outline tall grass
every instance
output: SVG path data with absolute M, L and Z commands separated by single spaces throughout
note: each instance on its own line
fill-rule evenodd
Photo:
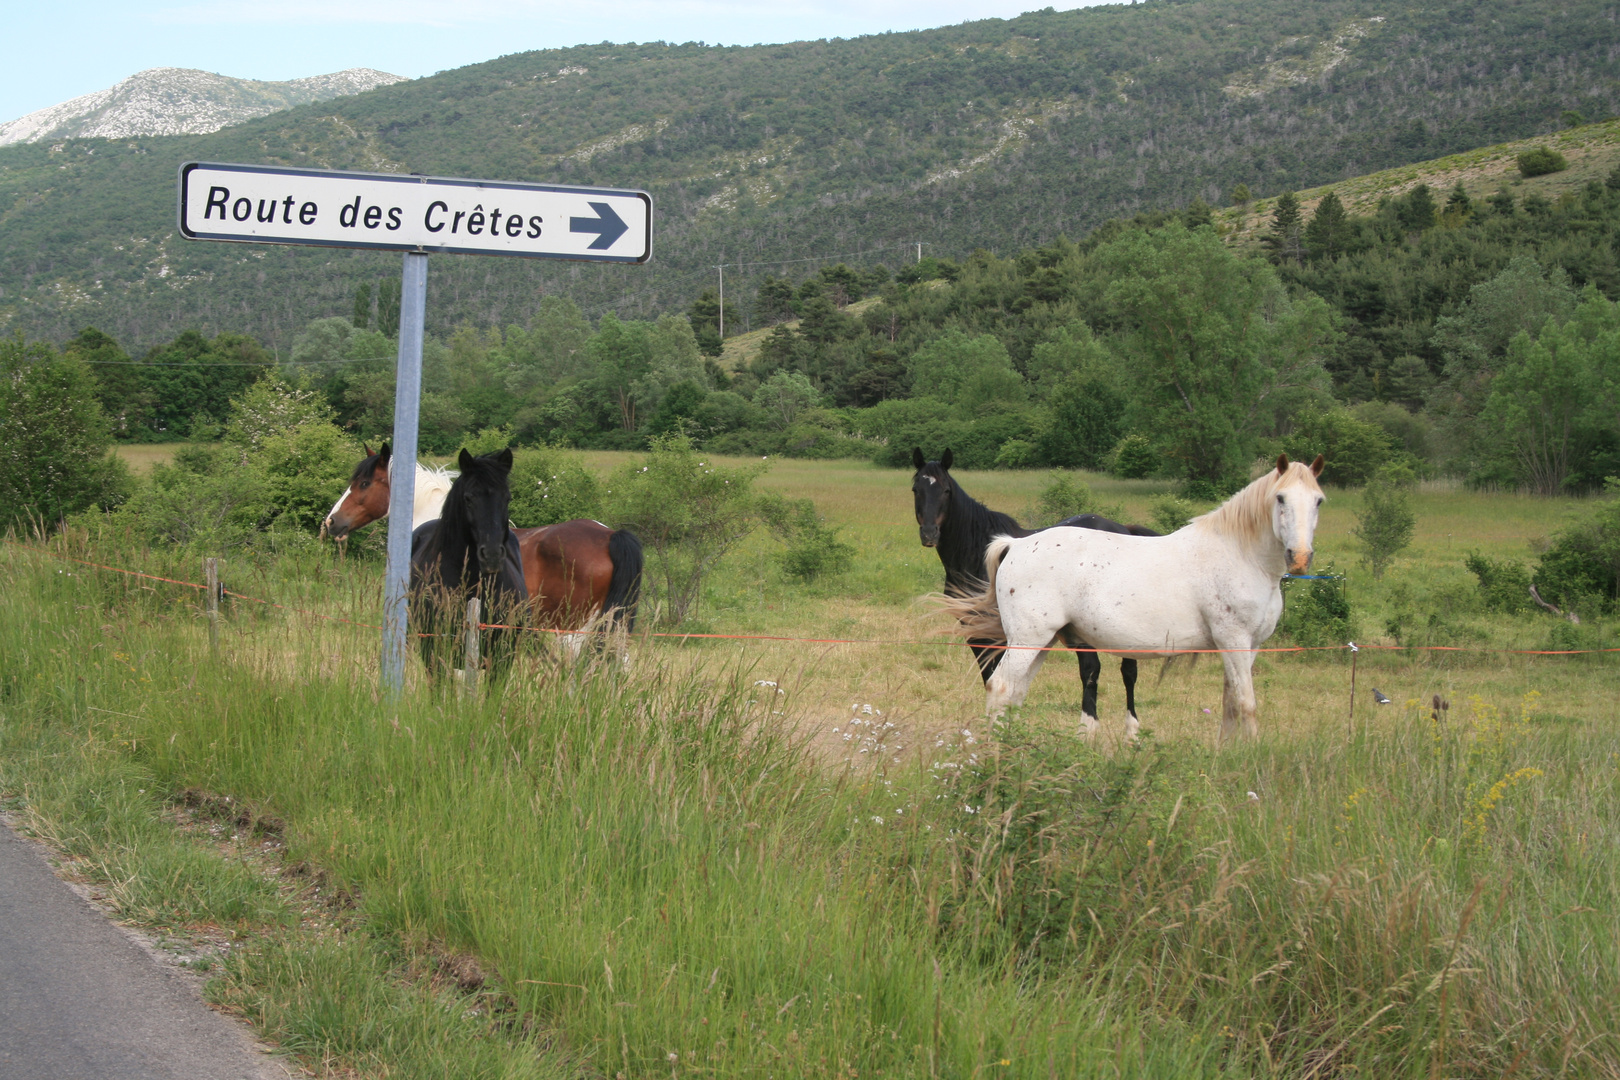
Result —
M 421 941 L 479 957 L 509 1016 L 455 1053 L 358 1035 L 367 1017 L 302 983 L 378 967 L 377 953 L 253 954 L 228 969 L 226 991 L 281 996 L 248 1009 L 300 1051 L 415 1075 L 883 1075 L 888 1076 L 1551 1075 L 1620 1073 L 1616 864 L 1620 739 L 1610 724 L 1536 724 L 1536 702 L 1463 702 L 1433 721 L 1421 708 L 1348 740 L 1335 722 L 1219 753 L 1181 738 L 1109 754 L 1035 724 L 1016 723 L 993 740 L 941 737 L 920 756 L 880 754 L 888 768 L 829 769 L 795 728 L 794 709 L 746 668 L 648 643 L 634 668 L 573 669 L 533 661 L 476 704 L 425 686 L 391 702 L 374 691 L 371 636 L 266 611 L 230 634 L 214 659 L 192 601 L 175 591 L 6 549 L 0 783 L 63 835 L 129 814 L 131 802 L 216 792 L 285 823 L 286 857 L 320 866 L 355 897 L 367 932 L 396 950 Z M 249 918 L 253 891 L 245 907 L 200 897 L 164 916 L 183 923 Z M 92 784 L 68 780 L 62 747 L 91 747 L 116 766 Z M 310 603 L 323 588 L 334 609 L 361 584 L 332 569 L 299 577 Z M 136 906 L 170 869 L 119 864 Z M 1612 686 L 1612 670 L 1592 666 L 1586 686 Z M 478 1057 L 492 1040 L 516 1048 L 498 1060 Z M 856 737 L 885 746 L 869 725 Z

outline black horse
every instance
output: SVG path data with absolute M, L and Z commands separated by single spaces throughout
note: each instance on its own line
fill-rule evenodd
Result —
M 483 622 L 519 626 L 527 598 L 518 540 L 507 523 L 510 498 L 509 479 L 513 458 L 510 448 L 477 458 L 462 448 L 459 458 L 460 475 L 449 489 L 439 519 L 424 523 L 413 532 L 411 563 L 411 620 L 417 632 L 432 635 L 419 639 L 430 676 L 435 675 L 435 654 L 449 661 L 462 643 L 467 599 L 480 598 Z M 487 656 L 492 670 L 500 670 L 512 655 L 502 630 L 489 630 Z
M 956 597 L 982 590 L 987 574 L 983 554 L 995 535 L 1028 536 L 1043 530 L 1024 529 L 1011 516 L 990 509 L 969 496 L 949 474 L 954 456 L 948 447 L 937 461 L 926 461 L 920 448 L 914 448 L 913 460 L 916 471 L 913 482 L 914 502 L 922 545 L 936 549 L 946 570 L 945 593 Z M 1101 664 L 1096 651 L 1079 651 L 1078 658 L 1083 687 L 1082 714 L 1094 720 Z M 1145 527 L 1122 524 L 1089 512 L 1066 519 L 1051 527 L 1068 526 L 1129 535 L 1155 536 L 1159 533 Z M 987 641 L 968 640 L 986 684 L 1004 653 Z M 1121 659 L 1121 675 L 1125 686 L 1127 711 L 1135 718 L 1134 691 L 1138 673 L 1136 659 Z M 1085 650 L 1083 641 L 1065 641 L 1072 648 Z

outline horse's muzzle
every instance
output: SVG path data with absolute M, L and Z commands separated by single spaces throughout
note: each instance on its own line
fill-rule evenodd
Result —
M 1289 548 L 1286 552 L 1289 574 L 1297 575 L 1307 573 L 1310 567 L 1314 553 L 1311 549 L 1303 552 L 1297 552 Z
M 937 545 L 939 538 L 939 529 L 929 530 L 925 528 L 920 530 L 920 541 L 923 547 L 933 548 Z
M 352 518 L 347 515 L 332 513 L 322 520 L 319 537 L 336 541 L 345 539 L 352 530 L 353 524 Z

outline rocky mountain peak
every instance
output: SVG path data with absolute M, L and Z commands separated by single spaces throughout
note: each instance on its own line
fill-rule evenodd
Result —
M 209 133 L 224 127 L 298 105 L 354 94 L 405 80 L 399 76 L 363 67 L 282 82 L 239 79 L 194 69 L 156 68 L 139 72 L 109 88 L 54 105 L 0 125 L 0 145 L 75 137 L 119 138 Z

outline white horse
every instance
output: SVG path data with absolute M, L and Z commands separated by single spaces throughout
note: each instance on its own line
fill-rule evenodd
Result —
M 1280 580 L 1288 573 L 1305 573 L 1312 559 L 1314 532 L 1324 497 L 1317 480 L 1324 463 L 1320 455 L 1309 467 L 1280 456 L 1276 466 L 1218 508 L 1166 537 L 1142 537 L 1060 526 L 1022 538 L 996 536 L 985 552 L 989 583 L 980 594 L 944 602 L 975 637 L 1004 642 L 1010 648 L 988 683 L 986 711 L 993 716 L 1022 704 L 1034 675 L 1057 639 L 1136 659 L 1175 655 L 1180 650 L 1220 650 L 1226 673 L 1221 738 L 1258 735 L 1252 671 L 1256 648 L 1272 635 L 1282 611 Z M 1136 737 L 1137 719 L 1127 716 L 1127 737 Z M 1083 716 L 1084 733 L 1095 731 L 1096 718 Z

